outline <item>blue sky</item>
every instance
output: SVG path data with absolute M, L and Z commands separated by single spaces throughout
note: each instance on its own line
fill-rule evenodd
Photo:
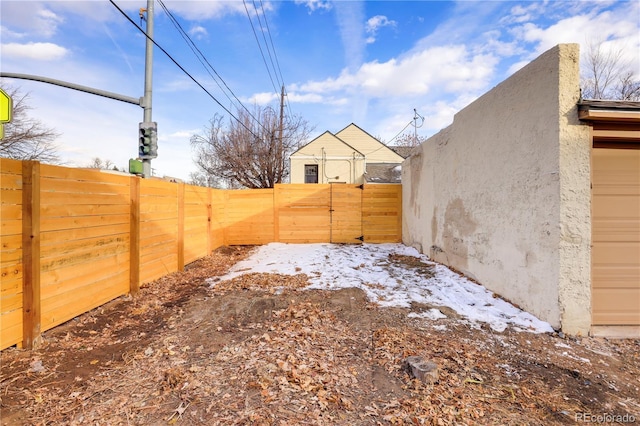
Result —
M 337 132 L 352 122 L 388 142 L 412 121 L 414 107 L 426 119 L 418 134 L 427 137 L 451 123 L 454 114 L 537 56 L 558 43 L 580 43 L 584 52 L 588 42 L 603 41 L 605 47 L 622 48 L 640 74 L 640 3 L 636 1 L 317 1 L 181 1 L 163 0 L 166 6 L 235 95 L 250 109 L 254 104 L 278 106 L 278 81 L 285 81 L 289 111 L 305 118 L 315 129 L 312 138 L 326 131 Z M 0 0 L 1 31 L 0 64 L 1 71 L 45 76 L 138 98 L 143 95 L 145 37 L 107 0 L 58 1 Z M 143 120 L 141 107 L 41 83 L 9 79 L 3 81 L 30 93 L 31 115 L 62 134 L 58 141 L 60 154 L 68 166 L 84 166 L 97 156 L 124 167 L 137 153 L 138 123 Z M 151 163 L 155 173 L 187 179 L 195 169 L 189 137 L 201 132 L 214 115 L 227 113 L 157 48 L 154 53 L 153 117 L 159 128 L 159 157 Z M 155 3 L 155 40 L 224 106 L 234 112 L 235 108 L 188 47 L 159 3 Z M 279 71 L 270 78 L 251 27 L 245 5 L 267 55 L 256 12 L 274 45 Z M 132 1 L 114 0 L 139 25 L 138 9 L 146 6 L 146 0 Z

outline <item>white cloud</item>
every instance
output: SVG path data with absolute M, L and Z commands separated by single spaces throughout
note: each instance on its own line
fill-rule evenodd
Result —
M 25 58 L 42 61 L 46 61 L 59 60 L 65 57 L 70 52 L 65 48 L 52 43 L 30 43 L 24 44 L 14 43 L 0 44 L 0 49 L 4 57 Z
M 371 35 L 366 39 L 366 44 L 371 44 L 375 42 L 377 33 L 380 28 L 390 26 L 394 27 L 397 25 L 396 21 L 390 20 L 385 16 L 381 15 L 377 15 L 367 20 L 366 25 L 366 32 Z
M 310 15 L 314 11 L 318 10 L 322 11 L 326 11 L 331 10 L 332 6 L 330 1 L 318 0 L 295 0 L 295 4 L 302 5 L 306 6 L 309 10 Z
M 382 63 L 375 61 L 366 63 L 354 72 L 343 70 L 339 77 L 320 81 L 310 82 L 294 87 L 302 92 L 319 93 L 327 93 L 339 91 L 345 91 L 374 98 L 413 96 L 420 96 L 436 89 L 452 93 L 475 91 L 485 87 L 492 75 L 498 59 L 490 55 L 483 54 L 471 55 L 463 45 L 453 46 L 436 47 L 421 51 L 400 59 L 393 59 Z
M 516 37 L 528 42 L 537 44 L 535 51 L 530 54 L 534 57 L 538 55 L 559 43 L 577 43 L 584 44 L 590 40 L 599 40 L 616 39 L 631 43 L 628 48 L 637 50 L 634 57 L 638 57 L 638 25 L 637 18 L 640 14 L 640 2 L 629 2 L 624 6 L 613 11 L 602 11 L 598 10 L 562 19 L 547 27 L 530 23 L 514 28 L 513 33 Z
M 378 29 L 383 27 L 390 26 L 396 26 L 397 24 L 395 20 L 390 20 L 385 16 L 381 15 L 377 15 L 368 19 L 366 25 L 366 31 L 369 33 L 376 33 Z
M 260 93 L 256 93 L 248 99 L 248 102 L 259 105 L 268 105 L 279 99 L 279 96 L 273 92 L 264 92 Z
M 172 14 L 181 16 L 188 20 L 201 21 L 206 19 L 219 18 L 229 14 L 238 14 L 245 15 L 246 11 L 243 2 L 239 1 L 183 1 L 165 0 L 165 4 Z M 254 15 L 254 8 L 251 2 L 247 2 L 247 7 L 252 15 Z M 271 9 L 270 2 L 264 2 L 265 9 Z M 156 13 L 163 9 L 157 8 Z
M 49 8 L 40 2 L 9 2 L 4 1 L 2 4 L 2 12 L 4 24 L 10 23 L 13 28 L 20 28 L 33 35 L 41 37 L 49 38 L 56 34 L 60 25 L 64 23 L 63 17 L 59 15 Z M 28 7 L 25 7 L 25 3 L 27 3 Z
M 20 39 L 25 38 L 26 34 L 13 31 L 9 29 L 5 26 L 0 26 L 0 39 Z
M 209 35 L 208 34 L 207 30 L 203 27 L 199 25 L 195 25 L 197 26 L 192 27 L 188 32 L 191 36 L 196 38 L 196 39 L 200 40 L 207 37 Z

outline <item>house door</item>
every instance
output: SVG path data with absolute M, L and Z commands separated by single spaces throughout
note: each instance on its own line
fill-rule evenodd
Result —
M 337 243 L 358 244 L 362 242 L 362 205 L 363 185 L 331 184 L 330 187 L 330 243 Z
M 640 143 L 630 143 L 626 146 L 614 148 L 604 145 L 592 149 L 592 326 L 640 326 Z

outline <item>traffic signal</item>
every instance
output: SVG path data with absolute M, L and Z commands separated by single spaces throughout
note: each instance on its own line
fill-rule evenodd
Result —
M 157 122 L 141 122 L 139 125 L 139 153 L 138 157 L 143 160 L 157 158 Z

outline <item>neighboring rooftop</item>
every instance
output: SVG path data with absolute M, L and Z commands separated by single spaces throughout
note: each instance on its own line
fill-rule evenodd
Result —
M 401 164 L 377 163 L 368 163 L 366 166 L 365 181 L 369 183 L 401 183 Z

